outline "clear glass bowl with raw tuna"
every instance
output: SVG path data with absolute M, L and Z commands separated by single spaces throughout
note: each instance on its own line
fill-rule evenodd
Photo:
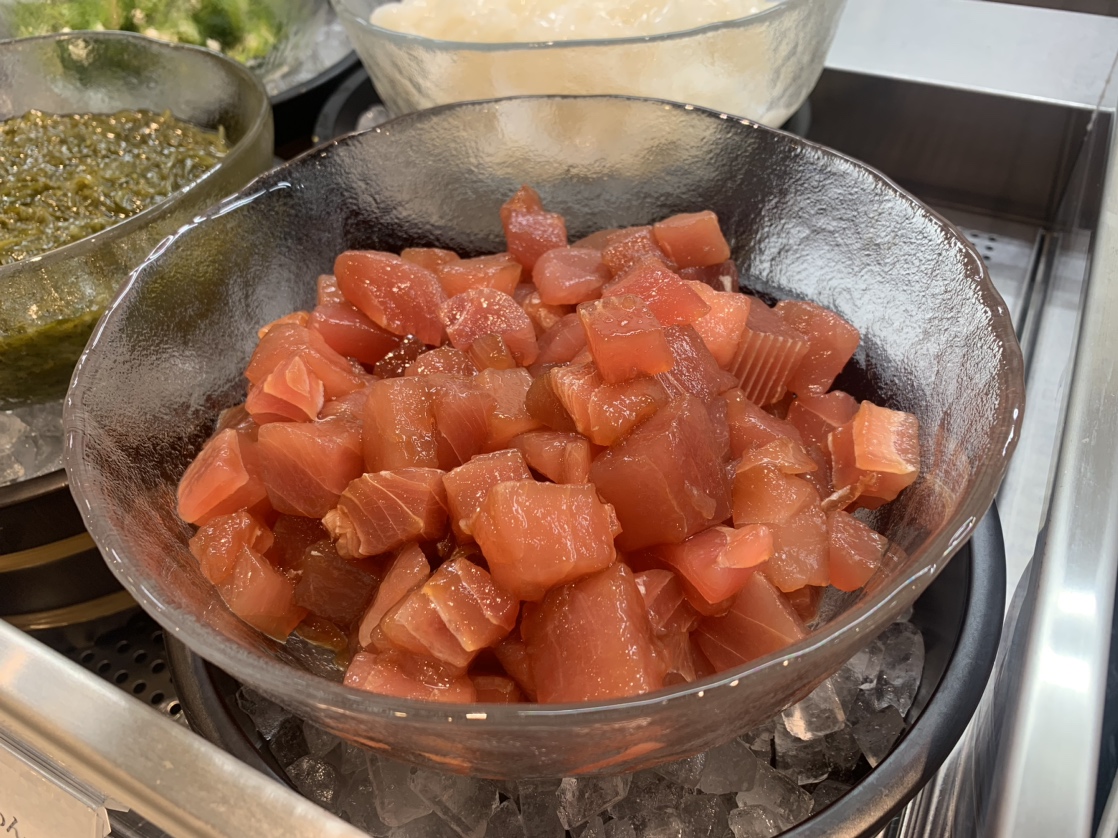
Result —
M 977 254 L 951 226 L 868 168 L 797 138 L 707 112 L 636 99 L 525 98 L 449 106 L 341 140 L 268 175 L 179 234 L 138 270 L 79 365 L 67 414 L 70 476 L 91 530 L 115 571 L 151 613 L 207 658 L 325 729 L 409 759 L 497 778 L 627 770 L 681 757 L 724 741 L 806 694 L 918 596 L 990 503 L 1013 447 L 1023 404 L 1021 358 L 1006 312 Z M 202 272 L 189 295 L 175 277 Z

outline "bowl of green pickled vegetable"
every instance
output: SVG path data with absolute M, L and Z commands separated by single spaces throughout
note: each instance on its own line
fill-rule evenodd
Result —
M 120 32 L 78 32 L 0 42 L 0 409 L 58 399 L 64 394 L 74 365 L 103 310 L 129 273 L 160 241 L 210 205 L 242 187 L 272 165 L 273 128 L 268 96 L 260 81 L 241 64 L 211 51 Z

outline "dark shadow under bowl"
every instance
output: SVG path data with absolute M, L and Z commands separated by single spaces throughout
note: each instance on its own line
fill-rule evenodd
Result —
M 807 693 L 918 597 L 970 534 L 991 502 L 1016 441 L 1023 405 L 1022 360 L 1006 309 L 976 252 L 953 227 L 879 174 L 843 156 L 782 132 L 681 105 L 611 97 L 541 97 L 455 105 L 411 115 L 325 146 L 263 177 L 171 238 L 134 273 L 94 336 L 75 375 L 67 404 L 67 469 L 87 525 L 121 582 L 155 618 L 202 656 L 321 727 L 412 760 L 493 777 L 555 776 L 639 768 L 704 750 L 751 727 Z M 571 236 L 705 208 L 717 211 L 739 265 L 757 291 L 775 298 L 808 298 L 842 313 L 864 338 L 851 366 L 877 399 L 916 414 L 921 426 L 922 477 L 899 500 L 876 513 L 874 523 L 895 543 L 895 557 L 833 621 L 786 650 L 699 683 L 650 695 L 593 704 L 494 706 L 433 704 L 365 694 L 317 676 L 304 646 L 271 642 L 232 616 L 185 548 L 191 530 L 174 515 L 176 481 L 210 432 L 218 411 L 245 398 L 243 370 L 261 324 L 313 303 L 315 280 L 343 249 L 441 245 L 469 255 L 504 248 L 497 208 L 520 184 L 535 184 L 549 207 L 567 216 Z

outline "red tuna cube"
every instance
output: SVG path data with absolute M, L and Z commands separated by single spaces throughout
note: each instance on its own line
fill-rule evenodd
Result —
M 432 271 L 394 255 L 377 251 L 346 251 L 335 259 L 335 273 L 339 287 L 346 299 L 378 325 L 397 336 L 413 335 L 425 344 L 437 346 L 443 343 L 445 333 L 437 312 L 447 298 L 437 277 Z
M 814 303 L 805 301 L 782 301 L 776 305 L 776 311 L 790 327 L 808 339 L 808 349 L 787 384 L 789 390 L 794 393 L 823 393 L 827 391 L 857 349 L 860 339 L 859 331 L 839 315 Z
M 587 345 L 602 379 L 609 383 L 619 383 L 640 375 L 653 375 L 670 370 L 675 362 L 662 327 L 642 300 L 634 295 L 614 296 L 580 304 L 577 311 L 586 334 Z
M 541 256 L 534 267 L 532 277 L 541 301 L 552 305 L 575 304 L 600 297 L 602 287 L 610 278 L 610 272 L 603 262 L 600 251 L 588 248 L 565 247 L 548 251 Z
M 267 499 L 267 492 L 260 476 L 255 443 L 247 433 L 229 428 L 220 432 L 207 442 L 200 453 L 187 468 L 178 486 L 178 514 L 186 522 L 202 525 L 213 518 L 253 507 Z
M 730 249 L 721 231 L 717 216 L 709 210 L 700 212 L 675 215 L 653 225 L 653 235 L 658 245 L 676 265 L 682 268 L 694 268 L 718 265 L 730 259 Z
M 310 423 L 279 422 L 263 425 L 258 433 L 257 451 L 261 475 L 272 507 L 281 513 L 311 517 L 322 517 L 336 504 L 339 496 L 354 478 L 364 471 L 360 429 L 354 424 L 339 417 Z
M 806 636 L 807 630 L 782 593 L 760 571 L 751 575 L 725 615 L 705 618 L 694 632 L 698 645 L 717 671 L 729 670 L 783 649 Z
M 378 555 L 416 540 L 437 540 L 445 534 L 447 526 L 447 502 L 442 480 L 444 472 L 436 469 L 410 468 L 393 471 L 365 474 L 351 482 L 338 500 L 338 506 L 324 515 L 323 524 L 337 542 L 338 553 L 346 558 Z
M 658 256 L 647 256 L 627 270 L 603 290 L 602 297 L 629 295 L 636 296 L 643 300 L 656 319 L 664 326 L 689 324 L 710 312 L 710 307 L 703 298 L 675 273 Z
M 458 540 L 464 543 L 473 541 L 470 524 L 491 488 L 502 482 L 531 479 L 531 474 L 523 456 L 517 451 L 504 450 L 476 456 L 463 465 L 446 473 L 443 480 L 447 495 L 451 526 Z
M 490 288 L 475 288 L 453 297 L 439 308 L 439 315 L 446 328 L 451 345 L 466 352 L 477 338 L 487 334 L 499 334 L 519 364 L 526 366 L 536 360 L 538 349 L 534 326 L 523 310 L 510 295 Z

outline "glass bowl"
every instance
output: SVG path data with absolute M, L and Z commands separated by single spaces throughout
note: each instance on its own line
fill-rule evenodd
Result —
M 67 469 L 87 526 L 119 579 L 153 617 L 198 654 L 305 718 L 350 740 L 391 750 L 395 757 L 490 777 L 508 778 L 632 770 L 706 750 L 762 722 L 809 691 L 911 604 L 964 542 L 991 502 L 1017 440 L 1023 406 L 1022 359 L 1007 310 L 976 251 L 955 228 L 879 174 L 848 158 L 796 137 L 708 111 L 662 102 L 611 97 L 532 97 L 448 106 L 413 114 L 320 147 L 261 178 L 178 233 L 137 269 L 111 307 L 78 365 L 66 405 Z M 566 215 L 573 239 L 601 228 L 645 223 L 675 213 L 709 208 L 717 212 L 749 287 L 771 298 L 809 298 L 838 311 L 860 329 L 863 340 L 845 384 L 919 416 L 922 476 L 898 501 L 877 511 L 874 523 L 895 542 L 892 562 L 828 622 L 795 646 L 702 682 L 616 701 L 566 705 L 450 705 L 395 699 L 354 690 L 323 677 L 312 647 L 296 639 L 281 646 L 231 615 L 188 551 L 190 528 L 175 516 L 176 481 L 213 429 L 218 412 L 245 399 L 244 369 L 262 324 L 314 303 L 316 279 L 345 248 L 450 247 L 462 253 L 492 252 L 505 246 L 497 208 L 522 182 L 536 185 L 550 208 Z
M 779 127 L 801 106 L 819 78 L 845 0 L 777 0 L 764 10 L 746 17 L 667 34 L 626 38 L 518 43 L 475 43 L 440 40 L 393 31 L 370 23 L 370 14 L 389 0 L 331 0 L 388 111 L 394 115 L 453 102 L 523 95 L 607 94 L 652 97 L 694 104 Z
M 66 390 L 72 369 L 96 321 L 122 282 L 159 241 L 216 201 L 236 191 L 272 164 L 272 117 L 267 95 L 255 77 L 238 63 L 207 50 L 155 41 L 138 35 L 104 32 L 84 32 L 0 42 L 0 121 L 34 109 L 58 114 L 147 109 L 159 112 L 169 110 L 180 119 L 208 128 L 224 126 L 231 149 L 215 168 L 156 205 L 94 235 L 21 262 L 0 266 L 0 408 L 61 398 Z

